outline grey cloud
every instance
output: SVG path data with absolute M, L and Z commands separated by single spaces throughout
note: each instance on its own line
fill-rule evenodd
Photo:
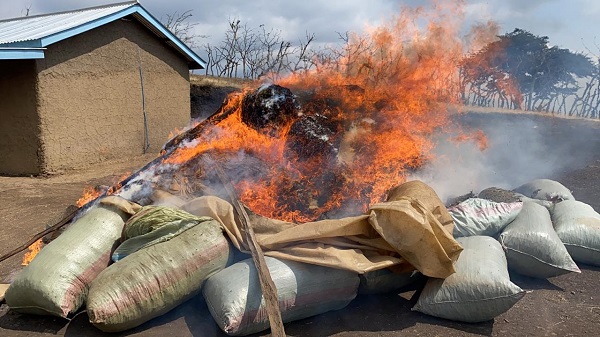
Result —
M 543 5 L 547 5 L 550 3 L 557 2 L 557 0 L 509 0 L 506 1 L 511 9 L 515 11 L 522 12 L 526 12 L 537 8 Z M 499 2 L 503 2 L 502 0 Z M 499 1 L 494 1 L 497 2 Z
M 315 34 L 315 43 L 330 44 L 339 42 L 337 32 L 343 33 L 347 31 L 361 32 L 366 24 L 373 24 L 398 12 L 401 5 L 414 6 L 431 4 L 432 0 L 381 0 L 375 1 L 353 0 L 338 0 L 326 1 L 310 0 L 296 1 L 274 0 L 206 0 L 200 1 L 178 0 L 139 0 L 158 19 L 165 18 L 167 14 L 181 13 L 191 9 L 192 16 L 191 21 L 197 23 L 197 34 L 210 36 L 199 43 L 219 43 L 224 36 L 229 18 L 237 18 L 250 27 L 255 28 L 262 24 L 269 29 L 281 30 L 283 38 L 292 41 L 303 38 L 306 32 Z M 586 49 L 582 41 L 589 46 L 595 43 L 595 32 L 600 31 L 595 15 L 588 15 L 600 11 L 600 4 L 595 0 L 467 0 L 466 4 L 475 5 L 477 9 L 487 12 L 491 19 L 497 19 L 501 25 L 501 33 L 512 31 L 515 27 L 526 29 L 537 35 L 549 35 L 551 43 L 567 48 L 581 51 Z M 102 5 L 123 0 L 0 0 L 0 13 L 2 19 L 21 16 L 24 9 L 31 6 L 31 15 Z M 473 12 L 472 20 L 482 20 L 485 13 Z

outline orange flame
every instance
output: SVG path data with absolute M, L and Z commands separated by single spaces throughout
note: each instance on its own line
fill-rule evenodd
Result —
M 24 266 L 28 265 L 35 257 L 41 250 L 43 245 L 42 239 L 40 238 L 28 247 L 29 251 L 24 254 L 23 259 L 21 264 Z
M 489 145 L 488 146 L 488 141 L 487 137 L 482 130 L 477 130 L 470 134 L 461 134 L 453 139 L 455 140 L 453 141 L 459 142 L 474 141 L 477 145 L 480 150 L 483 151 L 487 149 Z
M 407 174 L 431 158 L 432 134 L 449 123 L 447 106 L 459 102 L 458 64 L 468 49 L 457 37 L 460 30 L 463 1 L 456 1 L 449 5 L 436 4 L 432 10 L 404 8 L 401 13 L 385 26 L 373 28 L 365 35 L 351 34 L 338 58 L 317 62 L 316 70 L 295 74 L 278 81 L 280 85 L 303 95 L 301 111 L 303 115 L 320 115 L 336 126 L 334 140 L 340 147 L 332 165 L 331 158 L 296 158 L 288 153 L 290 124 L 274 132 L 260 132 L 245 124 L 241 119 L 242 101 L 248 90 L 229 97 L 228 103 L 233 113 L 192 141 L 179 147 L 164 160 L 164 164 L 193 166 L 194 159 L 206 152 L 223 158 L 229 168 L 239 165 L 244 174 L 232 178 L 241 200 L 254 211 L 262 215 L 289 221 L 304 222 L 328 216 L 328 212 L 350 205 L 360 211 L 366 210 L 369 204 L 382 200 L 390 188 L 405 181 Z M 258 161 L 249 163 L 237 159 L 246 155 Z M 474 136 L 485 147 L 485 135 Z M 247 171 L 259 171 L 260 175 L 254 176 Z
M 182 133 L 189 129 L 193 128 L 199 124 L 199 122 L 197 121 L 193 121 L 188 127 L 182 128 L 176 128 L 169 133 L 168 138 L 169 139 L 171 139 L 177 135 Z
M 92 186 L 84 188 L 83 195 L 77 200 L 76 204 L 79 208 L 83 206 L 97 198 L 104 193 L 107 195 L 113 194 L 121 188 L 123 184 L 123 181 L 131 175 L 130 170 L 120 176 L 113 185 L 106 190 L 99 186 L 93 187 Z
M 76 204 L 79 208 L 91 201 L 98 197 L 102 192 L 101 190 L 97 189 L 94 187 L 86 187 L 83 192 L 83 195 L 77 200 Z

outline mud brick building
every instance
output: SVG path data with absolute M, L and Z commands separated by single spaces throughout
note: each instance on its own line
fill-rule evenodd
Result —
M 4 20 L 0 21 L 0 175 L 24 175 L 46 173 L 83 167 L 106 160 L 156 151 L 168 140 L 169 133 L 188 124 L 190 119 L 189 70 L 205 68 L 205 62 L 138 3 L 134 1 L 71 11 Z

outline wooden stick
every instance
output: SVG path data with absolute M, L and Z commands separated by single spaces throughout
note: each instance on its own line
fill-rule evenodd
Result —
M 234 208 L 245 232 L 252 258 L 258 272 L 259 279 L 265 302 L 271 330 L 271 335 L 277 337 L 284 337 L 286 336 L 281 316 L 278 300 L 277 290 L 272 279 L 261 248 L 258 244 L 247 213 L 244 206 L 239 200 L 230 180 L 226 174 L 216 162 L 208 155 L 204 155 L 202 158 L 208 165 L 214 169 L 222 182 L 232 202 Z
M 57 230 L 65 225 L 73 219 L 80 209 L 79 207 L 75 207 L 74 209 L 70 206 L 67 210 L 68 214 L 61 220 L 55 224 L 45 230 L 40 232 L 35 235 L 28 241 L 22 245 L 14 249 L 8 253 L 0 257 L 0 262 L 1 262 L 9 258 L 26 249 L 31 245 L 44 236 Z

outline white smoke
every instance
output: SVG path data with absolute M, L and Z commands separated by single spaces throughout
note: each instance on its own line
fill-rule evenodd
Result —
M 457 143 L 451 139 L 456 135 L 438 135 L 436 147 L 434 151 L 435 159 L 410 177 L 409 180 L 419 179 L 430 185 L 438 194 L 443 201 L 472 192 L 476 194 L 487 187 L 497 187 L 505 189 L 513 189 L 531 180 L 541 178 L 555 179 L 567 171 L 581 167 L 591 160 L 600 158 L 599 134 L 596 123 L 530 115 L 498 114 L 479 114 L 471 113 L 456 118 L 461 124 L 481 129 L 488 138 L 489 148 L 482 152 L 474 142 Z

